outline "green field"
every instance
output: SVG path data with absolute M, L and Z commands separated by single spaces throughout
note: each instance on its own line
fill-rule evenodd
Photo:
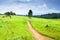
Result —
M 60 19 L 49 19 L 37 18 L 33 18 L 31 19 L 30 20 L 32 25 L 34 29 L 38 31 L 40 33 L 44 35 L 55 39 L 56 40 L 60 40 Z M 48 25 L 48 27 L 45 26 Z
M 30 20 L 32 25 L 34 29 L 38 31 L 40 33 L 44 35 L 55 39 L 56 40 L 60 40 L 60 19 L 50 19 L 36 18 L 28 19 L 27 17 L 21 16 L 13 16 L 10 18 L 8 17 L 2 18 L 1 14 L 0 17 L 0 40 L 34 40 L 34 36 L 33 38 L 32 34 L 28 28 L 26 21 L 29 20 Z M 48 27 L 45 26 L 48 25 Z
M 31 33 L 28 28 L 25 17 L 17 16 L 12 16 L 12 18 L 7 17 L 3 18 L 2 17 L 1 15 L 0 17 L 0 40 L 34 40 L 34 39 Z

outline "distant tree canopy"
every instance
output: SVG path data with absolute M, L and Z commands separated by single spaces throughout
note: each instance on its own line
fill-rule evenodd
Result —
M 5 12 L 4 14 L 8 16 L 10 16 L 10 12 Z
M 60 18 L 60 13 L 48 13 L 48 14 L 36 15 L 32 17 L 43 18 L 52 19 L 56 19 Z
M 29 10 L 28 15 L 29 18 L 33 17 L 32 16 L 32 12 L 33 14 L 32 10 Z
M 4 14 L 8 16 L 13 15 L 17 15 L 15 13 L 11 11 L 12 12 L 5 12 Z
M 17 14 L 11 11 L 10 14 L 11 15 L 15 15 Z
M 12 12 L 6 12 L 4 13 L 5 15 L 10 17 L 11 19 L 11 15 L 17 15 L 15 13 L 11 11 Z
M 60 18 L 60 13 L 50 13 L 48 14 L 42 15 L 39 17 L 45 18 L 47 18 L 50 19 L 48 18 L 53 19 Z

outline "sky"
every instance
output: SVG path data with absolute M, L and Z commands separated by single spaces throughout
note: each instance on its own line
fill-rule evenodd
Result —
M 38 15 L 42 14 L 53 13 L 53 12 L 56 13 L 60 13 L 60 0 L 0 0 L 0 13 L 2 13 L 2 14 L 6 12 L 11 11 L 15 12 L 16 14 L 27 15 L 29 10 L 31 9 L 33 11 L 33 15 Z

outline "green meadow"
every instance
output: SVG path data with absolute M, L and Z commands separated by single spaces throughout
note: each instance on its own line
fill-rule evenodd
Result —
M 25 17 L 17 16 L 13 16 L 10 18 L 8 17 L 2 18 L 2 16 L 0 16 L 0 40 L 34 40 L 34 39 L 31 33 L 28 28 Z
M 34 18 L 30 19 L 32 25 L 34 29 L 40 33 L 41 34 L 55 39 L 56 40 L 60 40 L 60 19 L 49 19 L 37 18 Z M 48 25 L 48 26 L 47 27 L 47 25 Z
M 32 34 L 28 28 L 27 24 L 27 20 L 29 20 L 31 23 L 34 29 L 39 33 L 48 37 L 54 38 L 56 40 L 60 40 L 60 19 L 49 19 L 37 18 L 33 18 L 33 16 L 30 20 L 28 17 L 20 16 L 11 16 L 11 18 L 7 17 L 3 17 L 5 18 L 1 17 L 4 15 L 1 16 L 0 14 L 0 40 L 34 40 L 34 36 L 33 38 Z M 47 27 L 45 26 L 48 25 Z

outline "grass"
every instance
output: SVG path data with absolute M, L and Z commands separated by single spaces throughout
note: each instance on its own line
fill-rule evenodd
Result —
M 38 31 L 40 33 L 44 35 L 55 39 L 56 40 L 60 40 L 60 34 L 59 36 L 60 32 L 60 19 L 50 19 L 36 18 L 28 19 L 27 17 L 21 16 L 12 16 L 12 18 L 7 17 L 3 18 L 2 17 L 0 14 L 0 40 L 34 40 L 34 39 L 29 29 L 28 28 L 26 21 L 26 20 L 30 20 L 32 25 L 34 29 Z M 48 25 L 48 27 L 45 26 Z
M 49 19 L 37 18 L 33 18 L 31 19 L 30 20 L 32 25 L 34 29 L 35 29 L 40 33 L 47 36 L 55 39 L 56 40 L 60 40 L 60 19 Z M 45 26 L 48 25 L 48 27 Z
M 34 40 L 33 36 L 32 35 L 27 26 L 26 19 L 25 18 L 27 17 L 17 16 L 12 16 L 12 18 L 7 17 L 3 18 L 2 17 L 0 14 L 0 40 Z

